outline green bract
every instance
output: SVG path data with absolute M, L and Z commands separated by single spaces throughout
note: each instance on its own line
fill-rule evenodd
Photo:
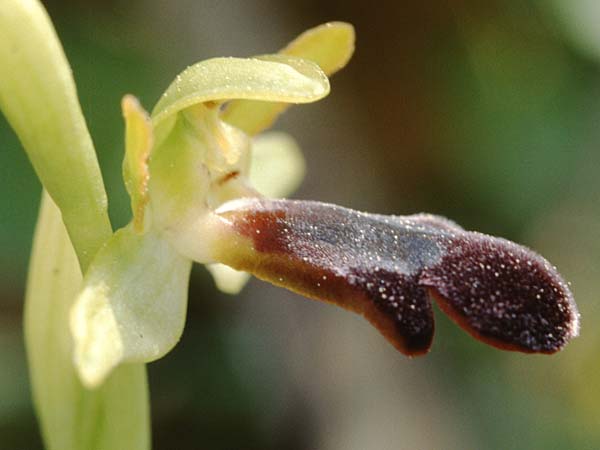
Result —
M 77 98 L 75 86 L 68 63 L 48 16 L 38 2 L 33 0 L 1 0 L 0 9 L 0 108 L 17 134 L 42 183 L 59 208 L 81 264 L 85 268 L 101 244 L 110 236 L 111 232 L 107 211 L 107 201 L 95 152 Z
M 71 327 L 75 342 L 75 363 L 84 385 L 97 387 L 119 363 L 147 362 L 161 357 L 173 347 L 180 337 L 185 319 L 188 277 L 192 261 L 208 264 L 218 287 L 227 292 L 239 292 L 249 276 L 218 263 L 221 243 L 230 237 L 223 234 L 222 222 L 213 212 L 226 201 L 242 197 L 285 196 L 296 188 L 304 174 L 304 161 L 294 141 L 282 133 L 258 136 L 252 140 L 249 136 L 272 122 L 288 103 L 307 103 L 321 99 L 330 92 L 326 73 L 333 73 L 347 62 L 353 50 L 353 28 L 347 24 L 334 23 L 321 26 L 302 35 L 279 54 L 249 58 L 215 58 L 195 64 L 180 74 L 157 103 L 150 119 L 132 96 L 125 97 L 122 104 L 126 127 L 126 153 L 123 167 L 125 183 L 131 198 L 133 217 L 131 224 L 115 233 L 96 256 L 84 278 L 84 286 L 71 312 Z
M 115 371 L 102 387 L 91 392 L 83 387 L 72 363 L 74 343 L 67 326 L 69 311 L 81 286 L 81 272 L 86 270 L 93 256 L 112 233 L 107 213 L 107 200 L 95 152 L 79 105 L 71 72 L 62 48 L 50 21 L 41 4 L 35 0 L 1 0 L 0 8 L 0 108 L 17 134 L 47 193 L 43 197 L 31 258 L 25 306 L 25 336 L 33 398 L 46 446 L 50 450 L 78 450 L 85 449 L 108 450 L 120 448 L 143 450 L 150 448 L 149 406 L 145 367 L 139 364 L 124 366 Z
M 140 364 L 125 365 L 114 371 L 102 386 L 92 391 L 83 388 L 73 363 L 73 339 L 66 324 L 71 306 L 82 284 L 82 277 L 74 250 L 62 221 L 60 212 L 48 195 L 44 193 L 33 244 L 25 307 L 25 339 L 34 401 L 41 424 L 41 432 L 48 450 L 81 450 L 86 449 L 109 450 L 124 448 L 135 450 L 145 450 L 150 448 L 150 418 L 145 367 Z

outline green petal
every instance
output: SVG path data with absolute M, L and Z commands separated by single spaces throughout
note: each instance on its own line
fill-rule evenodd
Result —
M 150 449 L 149 404 L 145 366 L 141 364 L 131 364 L 119 368 L 97 389 L 90 391 L 82 385 L 73 365 L 73 341 L 67 325 L 70 309 L 82 284 L 82 277 L 73 247 L 64 227 L 59 210 L 48 195 L 44 193 L 34 240 L 27 286 L 24 315 L 26 344 L 32 393 L 46 450 L 79 450 L 83 449 L 106 450 L 120 449 L 145 450 Z
M 276 132 L 270 132 L 258 136 L 253 140 L 252 151 L 252 158 L 250 170 L 250 180 L 252 185 L 262 194 L 268 197 L 285 197 L 295 191 L 301 183 L 305 174 L 305 163 L 302 153 L 294 139 L 286 133 Z
M 355 38 L 354 28 L 350 24 L 341 22 L 331 22 L 316 27 L 303 33 L 278 53 L 282 55 L 293 56 L 316 62 L 327 76 L 333 74 L 345 66 L 353 54 Z M 256 134 L 271 126 L 276 119 L 289 105 L 278 103 L 267 103 L 248 100 L 237 100 L 229 103 L 223 114 L 224 120 L 252 135 Z
M 258 100 L 297 103 L 306 103 L 315 101 L 327 95 L 329 91 L 329 84 L 326 76 L 316 64 L 290 57 L 276 61 L 255 58 L 251 59 L 233 58 L 215 58 L 200 62 L 188 68 L 179 75 L 163 95 L 153 110 L 152 115 L 155 125 L 172 115 L 194 104 L 238 98 Z
M 218 289 L 223 292 L 229 294 L 236 294 L 240 292 L 250 278 L 250 274 L 246 272 L 236 270 L 223 264 L 218 263 L 216 264 L 207 264 L 206 267 L 212 276 Z
M 148 115 L 135 97 L 128 95 L 122 99 L 122 110 L 126 125 L 125 148 L 125 157 L 123 163 L 123 179 L 131 200 L 134 228 L 136 232 L 142 232 L 144 227 L 144 213 L 145 207 L 148 202 L 148 183 L 149 177 L 148 162 L 153 143 L 152 124 Z
M 0 108 L 17 134 L 36 172 L 44 186 L 59 208 L 81 264 L 85 268 L 99 247 L 110 235 L 111 230 L 107 212 L 107 200 L 95 152 L 78 101 L 75 86 L 69 65 L 48 16 L 38 1 L 1 0 L 0 8 Z
M 148 362 L 159 358 L 168 352 L 180 338 L 185 321 L 188 280 L 192 262 L 182 257 L 165 241 L 154 233 L 139 235 L 135 233 L 131 225 L 118 231 L 98 253 L 84 279 L 84 286 L 71 313 L 71 327 L 75 342 L 75 364 L 85 385 L 92 387 L 98 386 L 117 364 L 128 362 Z

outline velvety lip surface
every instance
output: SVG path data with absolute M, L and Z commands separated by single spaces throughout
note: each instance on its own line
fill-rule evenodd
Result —
M 407 355 L 417 355 L 429 351 L 435 326 L 430 297 L 437 301 L 443 311 L 474 337 L 500 348 L 525 352 L 553 353 L 559 350 L 578 333 L 578 312 L 569 289 L 554 267 L 531 250 L 506 240 L 464 230 L 449 220 L 434 215 L 390 216 L 367 214 L 320 202 L 258 199 L 243 199 L 227 203 L 217 211 L 232 232 L 251 241 L 252 255 L 240 257 L 233 252 L 223 257 L 226 264 L 315 299 L 327 301 L 364 315 L 394 346 Z

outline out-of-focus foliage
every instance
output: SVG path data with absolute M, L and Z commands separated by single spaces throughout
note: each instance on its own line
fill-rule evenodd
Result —
M 87 1 L 52 0 L 46 3 L 70 59 L 90 130 L 100 155 L 114 226 L 123 225 L 130 211 L 121 176 L 123 127 L 119 110 L 121 96 L 130 91 L 150 106 L 174 75 L 191 62 L 219 55 L 245 56 L 276 49 L 302 30 L 334 18 L 354 23 L 357 30 L 357 52 L 349 67 L 335 78 L 332 95 L 320 104 L 290 111 L 276 125 L 294 134 L 305 153 L 308 175 L 297 197 L 331 201 L 357 209 L 404 214 L 425 210 L 446 215 L 467 228 L 502 235 L 532 247 L 551 260 L 571 283 L 582 317 L 582 335 L 556 356 L 531 356 L 495 351 L 470 339 L 439 315 L 436 343 L 430 355 L 411 361 L 401 356 L 361 319 L 253 280 L 238 298 L 219 295 L 204 268 L 193 269 L 187 325 L 181 344 L 166 358 L 149 366 L 155 448 L 204 448 L 309 449 L 413 448 L 544 449 L 600 448 L 599 330 L 600 248 L 600 183 L 597 175 L 600 164 L 600 60 L 592 49 L 600 46 L 591 24 L 598 9 L 593 1 L 518 1 L 405 3 L 391 2 L 367 9 L 363 2 L 229 2 Z M 0 246 L 0 368 L 0 449 L 41 448 L 29 402 L 23 350 L 20 339 L 24 274 L 41 187 L 3 118 L 0 122 Z

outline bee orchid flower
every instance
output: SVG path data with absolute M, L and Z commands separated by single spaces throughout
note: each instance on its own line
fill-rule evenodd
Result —
M 344 66 L 354 50 L 354 33 L 350 24 L 329 23 L 305 32 L 277 54 L 248 58 L 213 58 L 190 67 L 177 77 L 149 115 L 133 97 L 125 96 L 122 107 L 126 125 L 126 152 L 123 167 L 124 181 L 130 196 L 133 218 L 129 225 L 116 232 L 94 257 L 84 279 L 84 286 L 71 311 L 71 327 L 75 344 L 75 364 L 86 387 L 97 387 L 117 365 L 129 362 L 149 362 L 166 354 L 179 341 L 185 322 L 188 280 L 192 262 L 207 264 L 219 287 L 229 292 L 239 291 L 250 274 L 315 299 L 331 302 L 363 315 L 402 353 L 415 356 L 429 351 L 434 330 L 431 298 L 468 333 L 497 347 L 526 352 L 552 353 L 562 348 L 578 331 L 578 313 L 567 284 L 546 260 L 524 247 L 505 240 L 463 230 L 453 222 L 433 215 L 387 216 L 363 213 L 319 202 L 276 199 L 288 195 L 302 178 L 303 162 L 292 139 L 282 134 L 261 134 L 289 104 L 314 102 L 329 93 L 328 76 Z M 254 172 L 258 160 L 263 168 Z

